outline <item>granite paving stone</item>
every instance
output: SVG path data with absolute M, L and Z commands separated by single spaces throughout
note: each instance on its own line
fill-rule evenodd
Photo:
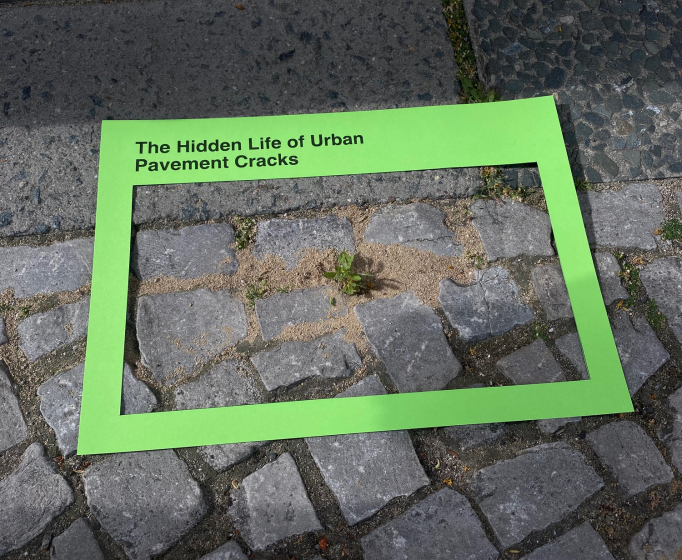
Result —
M 527 560 L 615 560 L 601 537 L 587 521 L 577 527 L 569 531 L 547 544 L 522 557 Z
M 245 364 L 232 360 L 226 360 L 216 365 L 197 380 L 180 385 L 175 391 L 175 404 L 177 410 L 186 410 L 190 409 L 235 406 L 246 404 L 257 404 L 263 401 L 254 381 L 245 373 Z M 198 450 L 203 459 L 217 471 L 221 472 L 251 455 L 266 442 L 259 441 L 242 443 L 205 446 L 200 446 Z
M 536 424 L 540 432 L 544 434 L 554 434 L 558 430 L 563 427 L 570 423 L 575 423 L 581 421 L 583 417 L 568 417 L 566 418 L 546 419 L 538 420 Z
M 231 246 L 235 243 L 234 231 L 231 225 L 223 223 L 184 227 L 177 230 L 144 230 L 137 233 L 131 257 L 131 266 L 137 277 L 142 280 L 148 280 L 160 276 L 173 277 L 181 279 L 195 278 L 210 274 L 234 274 L 238 267 L 235 249 Z
M 50 560 L 104 560 L 104 557 L 97 541 L 86 519 L 81 517 L 71 524 L 68 529 L 53 539 L 50 548 Z
M 266 465 L 243 479 L 239 485 L 239 489 L 233 492 L 233 505 L 230 512 L 241 535 L 250 547 L 256 550 L 262 550 L 281 539 L 294 535 L 322 529 L 292 456 L 288 453 L 284 453 L 275 461 Z
M 498 552 L 486 537 L 481 524 L 470 504 L 464 496 L 449 488 L 443 488 L 415 505 L 402 515 L 375 529 L 360 540 L 366 557 L 375 560 L 410 560 L 418 558 L 433 560 L 492 560 L 498 557 Z
M 247 335 L 247 322 L 243 304 L 231 296 L 228 291 L 211 291 L 204 288 L 189 292 L 143 296 L 139 298 L 137 314 L 137 335 L 143 364 L 150 369 L 155 378 L 163 384 L 170 384 L 192 374 L 195 368 L 203 362 L 217 355 Z
M 229 541 L 212 552 L 201 557 L 200 560 L 248 560 L 248 558 L 235 541 Z
M 0 454 L 4 451 L 23 441 L 28 436 L 27 426 L 22 413 L 19 402 L 12 387 L 8 372 L 3 362 L 0 362 Z
M 642 530 L 634 536 L 630 543 L 628 550 L 635 560 L 676 560 L 682 552 L 682 503 L 671 510 L 645 524 Z
M 516 458 L 500 461 L 479 471 L 474 475 L 471 485 L 473 495 L 504 548 L 522 540 L 533 531 L 541 530 L 565 517 L 589 497 L 603 487 L 603 482 L 596 473 L 586 462 L 581 453 L 561 442 L 540 445 L 524 451 Z
M 37 393 L 41 400 L 40 405 L 40 410 L 47 423 L 55 432 L 58 445 L 62 454 L 67 458 L 76 452 L 77 445 L 84 372 L 84 364 L 79 364 L 73 368 L 50 378 L 38 387 Z M 127 414 L 147 413 L 152 411 L 157 405 L 157 399 L 147 385 L 135 377 L 129 365 L 125 362 L 123 370 L 123 386 L 122 413 Z
M 191 478 L 188 468 L 171 449 L 110 455 L 102 461 L 90 466 L 83 475 L 85 491 L 89 507 L 105 531 L 121 545 L 131 560 L 147 560 L 167 550 L 181 538 L 204 517 L 207 507 L 199 484 Z
M 448 278 L 440 281 L 439 301 L 449 322 L 458 332 L 460 338 L 466 342 L 471 342 L 502 334 L 519 325 L 525 324 L 534 318 L 533 312 L 521 297 L 517 285 L 504 267 L 494 267 L 482 271 L 476 270 L 473 284 L 469 286 L 460 286 Z
M 673 473 L 654 443 L 647 435 L 641 427 L 630 421 L 621 421 L 608 424 L 588 434 L 587 438 L 598 456 L 611 471 L 616 479 L 620 488 L 630 497 L 653 486 L 670 482 L 673 478 Z
M 407 496 L 430 483 L 420 463 L 407 431 L 390 431 L 340 435 L 324 437 L 306 438 L 307 445 L 326 482 L 338 500 L 340 508 L 347 522 L 352 525 L 372 516 L 391 500 L 399 496 Z M 387 394 L 376 375 L 371 375 L 335 397 L 338 398 Z
M 6 332 L 6 328 L 5 321 L 3 317 L 0 317 L 0 345 L 4 344 L 8 342 L 8 338 Z
M 651 250 L 657 248 L 656 240 L 653 232 L 663 223 L 663 210 L 662 195 L 655 185 L 648 183 L 630 183 L 619 191 L 589 192 L 579 192 L 579 200 L 588 239 L 592 246 L 607 247 L 632 248 Z
M 626 289 L 622 286 L 619 275 L 621 269 L 616 258 L 612 253 L 606 252 L 597 252 L 593 255 L 595 264 L 595 268 L 605 305 L 608 305 L 617 300 L 623 299 L 627 299 L 628 295 Z
M 15 297 L 25 298 L 44 293 L 73 291 L 90 282 L 93 253 L 93 238 L 83 238 L 37 247 L 22 246 L 10 247 L 0 247 L 0 261 L 4 265 L 0 269 L 0 293 L 10 288 L 13 289 Z
M 362 364 L 354 344 L 344 341 L 343 337 L 346 333 L 345 329 L 331 335 L 324 336 L 309 342 L 286 342 L 278 349 L 259 353 L 251 358 L 266 388 L 270 391 L 282 386 L 287 386 L 311 377 L 335 378 L 348 377 Z
M 283 293 L 277 293 L 263 299 L 257 299 L 255 309 L 264 342 L 270 340 L 281 334 L 285 328 L 304 323 L 311 323 L 347 315 L 347 309 L 342 299 L 334 289 L 327 286 L 316 288 L 309 288 Z
M 506 428 L 504 423 L 495 423 L 491 424 L 465 425 L 444 427 L 445 434 L 455 441 L 460 449 L 465 451 L 482 445 L 491 444 L 505 434 Z
M 255 240 L 254 253 L 261 261 L 267 255 L 274 255 L 280 257 L 285 263 L 287 269 L 294 269 L 306 249 L 316 249 L 323 252 L 330 248 L 338 252 L 345 250 L 351 253 L 355 253 L 355 244 L 352 226 L 348 218 L 331 215 L 319 218 L 309 219 L 271 219 L 259 223 Z
M 412 291 L 406 291 L 392 298 L 382 298 L 355 306 L 354 311 L 373 349 L 386 366 L 389 375 L 400 392 L 412 392 L 442 389 L 461 372 L 461 365 L 450 348 L 443 332 L 441 321 L 431 308 L 421 303 Z
M 589 375 L 587 369 L 578 333 L 575 332 L 564 335 L 556 340 L 556 344 L 559 350 L 571 363 L 575 367 L 582 379 L 589 379 Z
M 534 290 L 544 309 L 548 320 L 551 321 L 562 318 L 569 318 L 573 317 L 573 313 L 562 271 L 560 264 L 554 264 L 542 265 L 534 268 L 531 274 L 532 282 Z
M 669 326 L 675 335 L 678 341 L 682 342 L 682 260 L 676 257 L 655 259 L 651 264 L 641 268 L 640 277 L 649 297 L 654 299 L 659 309 L 667 318 Z
M 471 205 L 472 221 L 481 238 L 489 262 L 502 258 L 509 258 L 521 255 L 554 256 L 554 251 L 550 243 L 551 226 L 549 217 L 547 213 L 517 201 L 501 200 L 502 201 L 478 199 Z
M 682 388 L 679 389 L 668 398 L 668 402 L 673 416 L 673 422 L 672 431 L 665 440 L 670 453 L 670 461 L 678 470 L 682 472 Z
M 0 556 L 24 546 L 43 531 L 51 521 L 74 502 L 73 492 L 66 480 L 58 473 L 56 464 L 47 457 L 42 444 L 37 442 L 30 445 L 22 456 L 21 462 L 14 472 L 0 482 L 0 501 L 3 505 L 0 509 Z
M 496 365 L 498 371 L 517 385 L 548 383 L 566 380 L 565 376 L 543 339 L 538 338 L 530 344 L 499 360 Z
M 90 297 L 86 296 L 78 302 L 57 307 L 48 311 L 32 315 L 20 322 L 17 328 L 20 338 L 19 345 L 30 363 L 56 349 L 75 342 L 86 336 L 87 332 L 89 313 Z
M 412 247 L 422 251 L 428 251 L 440 256 L 458 256 L 462 255 L 463 247 L 457 242 L 455 233 L 448 229 L 444 223 L 446 216 L 444 212 L 428 204 L 422 203 L 413 203 L 402 206 L 389 206 L 382 209 L 373 215 L 364 233 L 364 238 L 367 242 L 383 244 L 398 244 L 408 247 Z

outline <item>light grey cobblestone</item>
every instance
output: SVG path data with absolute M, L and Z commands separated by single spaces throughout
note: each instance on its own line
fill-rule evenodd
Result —
M 89 525 L 85 518 L 79 518 L 65 531 L 53 539 L 50 548 L 50 560 L 104 560 L 104 557 Z
M 578 422 L 582 420 L 582 417 L 569 417 L 565 418 L 547 419 L 538 420 L 536 423 L 540 432 L 544 434 L 554 434 L 556 431 L 570 423 Z
M 395 497 L 409 495 L 430 482 L 424 471 L 414 450 L 410 437 L 406 431 L 391 431 L 306 438 L 306 442 L 311 453 L 326 482 L 338 500 L 340 508 L 347 522 L 353 525 L 373 515 Z M 371 376 L 336 396 L 337 398 L 387 394 L 376 376 Z
M 502 258 L 508 258 L 523 255 L 551 256 L 555 255 L 550 242 L 551 226 L 549 216 L 545 212 L 516 201 L 477 200 L 470 206 L 473 216 L 472 221 L 480 236 L 489 262 Z
M 20 464 L 14 472 L 0 482 L 0 552 L 0 556 L 22 547 L 43 531 L 49 523 L 74 502 L 72 489 L 66 481 L 57 471 L 57 467 L 45 454 L 42 444 L 33 442 L 25 451 Z
M 451 426 L 444 428 L 445 434 L 455 441 L 458 445 L 460 449 L 465 451 L 485 444 L 490 444 L 500 438 L 506 431 L 505 423 L 495 423 L 493 424 L 465 425 L 455 426 Z
M 50 246 L 36 247 L 23 246 L 11 247 L 0 247 L 0 261 L 3 265 L 0 269 L 0 293 L 9 288 L 13 288 L 15 297 L 22 298 L 30 297 L 40 293 L 47 293 L 73 291 L 90 282 L 91 278 L 93 251 L 93 237 L 56 243 Z
M 379 211 L 373 215 L 365 231 L 364 237 L 369 243 L 392 244 L 398 244 L 408 247 L 412 247 L 422 251 L 428 251 L 440 256 L 460 256 L 463 250 L 462 246 L 457 242 L 455 234 L 445 226 L 444 221 L 446 216 L 444 212 L 430 205 L 422 203 L 413 203 L 402 206 L 389 206 Z
M 191 478 L 187 466 L 170 450 L 115 454 L 89 467 L 83 475 L 86 497 L 91 510 L 106 532 L 121 545 L 131 560 L 147 560 L 166 551 L 181 538 L 204 517 L 207 507 L 198 484 Z
M 682 388 L 680 388 L 667 399 L 673 416 L 673 422 L 672 431 L 665 440 L 670 453 L 670 461 L 677 467 L 678 471 L 682 472 Z
M 461 365 L 453 353 L 446 340 L 440 319 L 431 308 L 421 303 L 411 290 L 390 298 L 383 298 L 355 306 L 354 310 L 372 347 L 386 366 L 388 373 L 400 392 L 410 392 L 442 389 L 461 372 Z
M 251 358 L 266 388 L 270 391 L 282 386 L 287 386 L 311 377 L 336 378 L 352 376 L 354 370 L 360 367 L 361 360 L 353 343 L 348 343 L 343 340 L 346 331 L 342 330 L 332 335 L 324 336 L 309 342 L 286 342 L 278 349 L 259 353 Z
M 673 474 L 655 444 L 647 435 L 641 427 L 630 421 L 621 421 L 608 424 L 588 434 L 587 439 L 604 464 L 610 469 L 626 496 L 630 497 L 655 485 L 669 483 L 673 478 Z
M 439 301 L 450 324 L 458 330 L 459 337 L 466 342 L 475 341 L 502 334 L 519 325 L 525 324 L 534 318 L 533 312 L 520 296 L 517 286 L 503 267 L 494 267 L 481 271 L 476 271 L 474 282 L 471 286 L 460 286 L 449 279 L 441 280 L 439 287 Z
M 485 535 L 481 523 L 465 497 L 449 488 L 444 488 L 418 503 L 402 515 L 377 528 L 360 540 L 367 559 L 376 560 L 411 560 L 419 558 L 433 560 L 492 560 L 498 557 L 498 552 Z
M 243 552 L 237 543 L 233 541 L 229 541 L 212 552 L 201 557 L 200 560 L 248 560 L 248 557 Z
M 562 318 L 569 318 L 573 317 L 573 313 L 561 267 L 558 263 L 553 264 L 538 266 L 534 268 L 531 274 L 533 286 L 534 290 L 544 309 L 548 320 L 551 321 Z
M 581 343 L 577 332 L 564 335 L 556 340 L 556 344 L 560 352 L 567 358 L 580 374 L 583 380 L 590 379 L 585 361 Z
M 555 359 L 543 340 L 539 338 L 532 343 L 499 360 L 496 365 L 499 371 L 516 385 L 547 383 L 565 380 L 565 376 Z
M 322 252 L 328 249 L 333 249 L 340 253 L 344 249 L 351 253 L 355 253 L 355 244 L 352 226 L 346 217 L 326 216 L 321 218 L 307 219 L 273 219 L 264 221 L 258 224 L 254 250 L 256 257 L 262 260 L 267 255 L 279 256 L 285 263 L 287 269 L 294 269 L 306 249 L 316 249 Z
M 19 345 L 29 361 L 33 362 L 56 349 L 77 341 L 87 335 L 89 313 L 90 297 L 86 297 L 76 303 L 63 305 L 42 313 L 37 313 L 20 322 L 17 328 L 20 339 Z
M 678 341 L 682 343 L 682 260 L 676 257 L 658 259 L 641 269 L 640 276 L 649 297 L 654 299 L 660 310 L 667 318 L 669 326 L 674 333 Z
M 0 345 L 2 345 L 8 342 L 8 338 L 6 332 L 6 328 L 5 321 L 3 317 L 0 317 Z
M 231 246 L 235 243 L 234 231 L 231 225 L 223 223 L 184 227 L 177 230 L 144 230 L 137 233 L 131 257 L 131 266 L 137 277 L 142 280 L 148 280 L 158 276 L 174 277 L 181 279 L 195 278 L 210 274 L 232 274 L 237 271 L 238 266 L 235 249 Z
M 189 292 L 144 296 L 139 298 L 137 317 L 137 335 L 143 364 L 150 369 L 155 378 L 163 384 L 170 384 L 192 374 L 195 368 L 203 362 L 218 354 L 247 335 L 247 322 L 243 304 L 235 299 L 226 291 L 211 291 L 204 288 Z
M 621 283 L 618 274 L 622 271 L 616 258 L 613 254 L 606 252 L 597 252 L 593 255 L 594 259 L 596 272 L 605 304 L 608 305 L 617 300 L 623 299 L 627 299 L 628 293 Z
M 343 301 L 332 287 L 324 287 L 317 288 L 310 288 L 292 291 L 288 293 L 277 293 L 265 298 L 256 301 L 255 308 L 263 340 L 268 341 L 282 333 L 285 328 L 308 322 L 316 322 L 347 315 L 347 309 Z M 334 305 L 330 302 L 334 299 Z
M 69 370 L 54 376 L 47 380 L 38 388 L 37 393 L 41 400 L 40 410 L 47 423 L 55 432 L 58 445 L 62 454 L 67 458 L 76 452 L 77 445 L 84 372 L 84 363 Z M 129 365 L 125 362 L 123 370 L 123 391 L 122 406 L 124 414 L 131 414 L 151 412 L 157 404 L 156 398 L 146 384 L 135 377 Z
M 527 450 L 513 459 L 500 461 L 479 471 L 474 475 L 471 486 L 474 497 L 491 525 L 502 546 L 506 547 L 522 540 L 533 531 L 540 530 L 562 519 L 603 486 L 603 482 L 578 451 L 573 450 L 565 443 L 539 445 Z
M 537 549 L 528 555 L 521 557 L 526 560 L 615 560 L 600 535 L 586 522 L 562 535 L 551 542 Z
M 297 466 L 289 453 L 284 453 L 275 461 L 266 465 L 243 479 L 238 490 L 234 491 L 234 500 L 231 512 L 243 538 L 252 549 L 262 550 L 285 537 L 322 529 L 299 473 Z
M 20 408 L 19 402 L 13 390 L 11 382 L 4 364 L 0 361 L 0 454 L 4 451 L 10 448 L 24 440 L 28 434 L 27 426 Z
M 682 552 L 682 503 L 671 510 L 645 524 L 642 530 L 633 537 L 628 550 L 635 560 L 676 560 Z

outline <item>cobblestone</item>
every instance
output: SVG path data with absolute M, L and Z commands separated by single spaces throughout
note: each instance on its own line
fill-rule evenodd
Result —
M 131 560 L 146 560 L 167 550 L 204 517 L 207 507 L 198 484 L 192 479 L 186 465 L 170 450 L 164 450 L 112 455 L 88 468 L 83 476 L 86 496 L 91 510 L 106 532 L 121 545 Z
M 609 467 L 616 479 L 620 488 L 630 497 L 655 485 L 669 483 L 673 478 L 673 474 L 654 443 L 638 425 L 631 421 L 611 422 L 586 436 L 588 440 L 601 460 Z
M 233 493 L 234 505 L 230 510 L 243 538 L 252 549 L 261 550 L 278 541 L 289 536 L 322 529 L 314 509 L 309 499 L 295 462 L 289 453 L 284 453 L 274 462 L 266 465 L 243 479 L 238 490 Z
M 556 344 L 559 350 L 571 363 L 575 367 L 582 379 L 589 379 L 589 375 L 587 369 L 578 333 L 569 333 L 557 339 Z
M 2 362 L 0 362 L 0 454 L 4 451 L 10 448 L 24 440 L 28 434 L 27 426 L 25 421 L 17 398 L 13 390 L 9 375 L 7 370 Z
M 15 297 L 22 298 L 30 297 L 40 293 L 47 293 L 73 291 L 90 282 L 93 253 L 93 237 L 62 242 L 42 247 L 19 246 L 15 247 L 0 247 L 0 261 L 4 264 L 0 269 L 0 293 L 9 288 L 13 288 Z
M 381 526 L 362 538 L 361 542 L 366 557 L 375 560 L 410 560 L 416 558 L 427 558 L 431 560 L 492 560 L 498 556 L 498 552 L 486 537 L 480 522 L 465 497 L 449 488 L 444 488 L 420 502 L 399 517 Z
M 3 317 L 0 317 L 0 345 L 2 345 L 8 342 L 8 338 L 7 338 L 5 321 Z
M 340 253 L 344 249 L 351 253 L 355 253 L 355 244 L 352 226 L 346 217 L 326 216 L 321 218 L 311 219 L 271 219 L 259 223 L 255 242 L 254 253 L 259 259 L 263 259 L 266 255 L 275 255 L 283 259 L 287 269 L 294 269 L 306 249 L 316 249 L 322 252 L 330 248 Z
M 74 343 L 87 335 L 87 330 L 89 314 L 90 297 L 88 296 L 77 302 L 61 306 L 42 313 L 37 313 L 20 322 L 17 328 L 20 339 L 19 346 L 31 363 L 39 358 L 63 346 Z
M 588 522 L 583 524 L 569 531 L 548 544 L 537 549 L 530 554 L 522 558 L 528 560 L 614 560 L 604 541 Z
M 255 308 L 263 339 L 267 341 L 281 334 L 285 328 L 304 323 L 310 323 L 347 315 L 347 309 L 343 301 L 331 287 L 319 287 L 292 291 L 288 293 L 276 293 L 267 298 L 256 300 Z M 335 304 L 330 303 L 333 298 Z
M 391 431 L 330 436 L 326 437 L 306 438 L 307 445 L 326 482 L 338 500 L 340 508 L 347 522 L 352 525 L 372 516 L 391 500 L 399 496 L 407 496 L 430 483 L 414 450 L 410 437 L 406 431 Z M 369 376 L 336 397 L 348 397 L 387 394 L 376 376 Z
M 641 269 L 640 276 L 650 298 L 655 300 L 661 312 L 666 316 L 669 326 L 679 342 L 682 342 L 682 261 L 676 257 L 658 259 Z
M 670 452 L 670 460 L 677 469 L 682 472 L 682 387 L 667 399 L 673 415 L 673 422 L 672 431 L 666 439 L 666 443 Z
M 55 463 L 48 459 L 41 444 L 36 442 L 30 445 L 24 453 L 20 464 L 14 472 L 0 482 L 0 503 L 4 505 L 0 510 L 0 556 L 22 547 L 43 531 L 51 521 L 64 511 L 74 500 L 71 488 L 64 478 L 58 473 Z
M 499 371 L 516 385 L 547 383 L 566 380 L 564 373 L 543 340 L 537 339 L 532 343 L 499 360 L 496 365 Z
M 248 560 L 248 557 L 243 552 L 237 543 L 233 541 L 230 541 L 208 554 L 201 557 L 200 560 Z
M 50 560 L 104 560 L 104 557 L 89 525 L 85 518 L 79 518 L 65 531 L 61 534 L 53 539 L 50 548 Z
M 76 452 L 77 445 L 84 372 L 84 363 L 69 370 L 54 376 L 43 383 L 38 389 L 37 393 L 41 400 L 40 410 L 47 423 L 55 432 L 58 445 L 62 454 L 67 458 Z M 134 377 L 130 367 L 126 362 L 123 369 L 123 392 L 122 405 L 124 414 L 131 414 L 151 412 L 157 404 L 156 398 L 149 388 L 141 381 Z
M 181 279 L 188 279 L 210 274 L 232 274 L 237 271 L 238 265 L 235 251 L 232 247 L 235 241 L 234 230 L 228 223 L 206 224 L 181 228 L 177 230 L 144 230 L 137 233 L 131 257 L 131 266 L 137 277 L 142 280 L 148 280 L 158 276 L 175 277 Z
M 583 456 L 564 443 L 540 445 L 525 451 L 514 459 L 504 460 L 482 469 L 475 474 L 471 484 L 473 495 L 492 527 L 502 546 L 506 547 L 522 540 L 533 531 L 540 530 L 562 519 L 603 486 L 601 479 L 585 461 Z
M 548 320 L 551 321 L 562 318 L 569 318 L 573 317 L 573 313 L 561 267 L 558 263 L 534 267 L 532 274 L 532 281 L 534 290 L 544 309 Z
M 445 434 L 455 441 L 458 445 L 460 449 L 465 451 L 481 445 L 492 443 L 505 434 L 506 430 L 505 424 L 501 423 L 496 423 L 492 424 L 468 425 L 452 426 L 444 428 Z
M 189 292 L 144 296 L 139 298 L 137 316 L 137 335 L 143 364 L 150 369 L 155 378 L 163 384 L 170 384 L 192 374 L 197 365 L 221 352 L 247 335 L 247 323 L 243 304 L 235 299 L 226 291 L 210 291 L 205 288 Z
M 412 392 L 442 389 L 461 372 L 461 365 L 450 349 L 442 329 L 441 321 L 431 308 L 421 303 L 410 290 L 391 298 L 383 298 L 355 306 L 354 310 L 373 349 L 386 366 L 388 373 L 400 392 Z
M 621 284 L 619 274 L 621 270 L 617 260 L 613 254 L 606 252 L 596 252 L 594 255 L 595 268 L 605 305 L 608 305 L 617 300 L 623 299 L 627 299 L 628 293 Z
M 309 342 L 286 342 L 278 349 L 259 353 L 251 358 L 266 388 L 270 391 L 282 386 L 288 386 L 311 377 L 336 378 L 347 377 L 353 374 L 354 370 L 360 367 L 361 361 L 354 344 L 345 342 L 343 337 L 347 331 L 343 330 L 332 335 L 324 336 Z
M 440 256 L 460 256 L 463 250 L 462 246 L 457 242 L 455 234 L 444 225 L 445 213 L 430 205 L 422 203 L 414 203 L 403 206 L 388 206 L 373 215 L 365 231 L 364 237 L 367 242 L 385 244 L 398 244 L 408 247 L 412 247 L 422 251 L 428 251 Z
M 682 503 L 675 508 L 648 522 L 639 533 L 634 536 L 628 550 L 635 560 L 662 560 L 668 558 L 672 560 L 679 556 L 682 549 Z
M 477 200 L 470 206 L 473 216 L 472 221 L 480 236 L 489 262 L 502 258 L 508 258 L 522 255 L 553 256 L 554 254 L 550 241 L 551 226 L 549 217 L 545 212 L 516 201 Z
M 502 334 L 533 319 L 535 315 L 519 294 L 518 287 L 505 269 L 499 266 L 476 272 L 472 286 L 460 286 L 448 279 L 440 281 L 439 301 L 450 324 L 458 330 L 459 337 L 466 342 L 471 342 Z

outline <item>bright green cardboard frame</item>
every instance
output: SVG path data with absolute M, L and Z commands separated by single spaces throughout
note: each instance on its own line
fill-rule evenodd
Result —
M 633 411 L 632 405 L 603 302 L 587 240 L 553 98 L 545 97 L 510 102 L 303 115 L 193 120 L 103 121 L 102 126 L 92 289 L 78 449 L 79 454 L 109 453 L 351 433 L 593 415 Z M 590 380 L 531 385 L 451 390 L 336 399 L 328 399 L 127 415 L 121 415 L 122 370 L 128 289 L 133 186 L 359 174 L 447 168 L 508 165 L 534 162 L 538 164 L 562 268 L 590 376 Z M 248 138 L 272 137 L 284 141 L 302 135 L 307 140 L 302 148 L 270 150 L 268 154 L 298 155 L 299 165 L 237 168 L 229 151 L 229 168 L 179 171 L 136 171 L 136 160 L 200 159 L 201 153 L 190 158 L 173 153 L 140 157 L 137 142 L 146 141 L 175 146 L 178 140 L 240 140 L 249 158 L 264 152 L 248 152 Z M 312 147 L 309 143 L 310 134 L 363 135 L 363 145 Z

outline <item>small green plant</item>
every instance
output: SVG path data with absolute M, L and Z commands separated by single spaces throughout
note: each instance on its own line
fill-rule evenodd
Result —
M 480 253 L 475 253 L 467 250 L 466 257 L 471 265 L 478 269 L 482 269 L 485 265 L 485 260 L 484 256 Z
M 576 190 L 583 191 L 594 191 L 595 189 L 594 185 L 590 182 L 581 178 L 574 178 L 574 182 Z
M 481 171 L 481 177 L 483 181 L 483 186 L 480 193 L 474 195 L 474 199 L 482 198 L 487 199 L 491 198 L 495 199 L 499 199 L 503 197 L 508 197 L 514 199 L 522 200 L 531 194 L 531 190 L 522 186 L 515 188 L 508 185 L 504 172 L 498 168 L 494 167 L 483 167 Z
M 618 260 L 622 270 L 617 274 L 621 279 L 624 286 L 629 296 L 623 303 L 624 308 L 629 308 L 633 306 L 642 289 L 642 284 L 638 268 L 632 263 L 625 260 L 625 254 L 618 252 L 613 253 Z
M 648 321 L 655 331 L 660 331 L 663 329 L 666 323 L 666 317 L 660 311 L 654 299 L 649 299 L 647 302 L 647 309 L 645 314 Z
M 475 86 L 469 78 L 462 76 L 460 78 L 460 82 L 462 86 L 460 96 L 464 103 L 482 103 L 499 101 L 500 97 L 494 89 L 486 90 L 481 82 L 478 82 Z
M 6 313 L 12 310 L 13 308 L 14 307 L 10 304 L 0 303 L 0 313 Z
M 354 255 L 350 254 L 344 250 L 338 255 L 337 263 L 334 271 L 323 272 L 325 278 L 331 279 L 337 282 L 342 292 L 351 295 L 358 294 L 370 289 L 370 284 L 362 277 L 371 277 L 374 275 L 354 272 L 353 267 Z
M 275 290 L 279 293 L 288 293 L 291 291 L 291 287 L 289 286 L 283 286 Z
M 25 305 L 20 308 L 21 316 L 23 318 L 28 317 L 28 314 L 29 316 L 31 310 L 31 306 L 29 305 Z
M 268 291 L 267 283 L 264 279 L 258 284 L 249 284 L 247 287 L 245 296 L 248 301 L 250 307 L 254 307 L 256 299 L 262 299 Z
M 234 219 L 235 231 L 235 237 L 237 249 L 243 249 L 247 247 L 254 237 L 255 223 L 250 217 L 238 217 Z
M 660 235 L 663 240 L 682 241 L 682 222 L 675 218 L 673 218 L 664 222 L 661 228 L 654 231 L 654 233 Z
M 539 324 L 535 326 L 533 337 L 533 341 L 539 338 L 546 342 L 550 340 L 548 328 L 543 325 Z

